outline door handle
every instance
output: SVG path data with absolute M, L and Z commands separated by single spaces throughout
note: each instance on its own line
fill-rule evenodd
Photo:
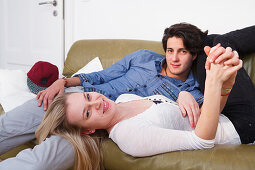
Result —
M 41 5 L 52 4 L 53 6 L 57 6 L 57 1 L 55 0 L 51 1 L 40 2 L 39 5 Z

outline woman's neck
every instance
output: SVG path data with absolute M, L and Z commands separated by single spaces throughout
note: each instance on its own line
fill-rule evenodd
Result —
M 106 129 L 108 132 L 109 133 L 116 124 L 124 120 L 128 119 L 137 115 L 138 114 L 143 112 L 149 108 L 153 103 L 152 101 L 146 100 L 136 100 L 132 101 L 120 103 L 117 104 L 116 115 L 113 120 L 110 126 Z

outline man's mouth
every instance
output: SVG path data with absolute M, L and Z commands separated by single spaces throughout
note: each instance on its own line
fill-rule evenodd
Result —
M 174 68 L 176 68 L 180 67 L 180 64 L 172 64 L 170 65 Z

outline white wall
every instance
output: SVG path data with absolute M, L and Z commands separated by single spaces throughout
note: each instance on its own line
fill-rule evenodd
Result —
M 199 27 L 204 31 L 209 29 L 209 33 L 225 33 L 237 29 L 252 25 L 255 25 L 255 0 L 66 0 L 66 4 L 72 7 L 65 11 L 67 16 L 66 21 L 67 24 L 66 29 L 66 48 L 67 52 L 72 43 L 77 40 L 82 39 L 140 39 L 161 41 L 162 35 L 165 28 L 173 24 L 181 22 L 189 22 Z

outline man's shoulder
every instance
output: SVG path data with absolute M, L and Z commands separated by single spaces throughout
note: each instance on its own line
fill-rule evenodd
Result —
M 147 59 L 157 59 L 161 60 L 165 57 L 160 54 L 154 51 L 147 49 L 142 49 L 140 50 L 139 50 L 135 52 L 137 54 L 133 56 L 135 57 L 142 58 L 146 60 Z

